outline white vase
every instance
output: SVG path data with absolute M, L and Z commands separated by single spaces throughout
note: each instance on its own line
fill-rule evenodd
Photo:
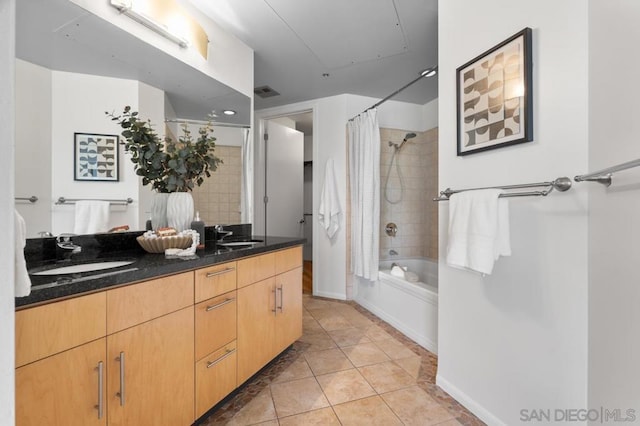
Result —
M 167 204 L 170 193 L 159 193 L 155 192 L 153 196 L 151 206 L 151 219 L 152 227 L 155 231 L 159 228 L 166 227 L 168 226 L 167 221 Z
M 168 226 L 174 228 L 179 232 L 190 228 L 190 225 L 194 217 L 194 204 L 191 192 L 175 192 L 169 194 L 167 206 L 167 218 Z

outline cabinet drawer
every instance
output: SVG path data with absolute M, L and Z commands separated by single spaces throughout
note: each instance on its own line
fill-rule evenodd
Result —
M 195 312 L 195 359 L 198 360 L 223 346 L 224 345 L 236 339 L 237 309 L 236 290 L 221 296 L 207 300 L 196 305 Z
M 265 279 L 275 275 L 275 252 L 257 256 L 237 261 L 237 286 L 240 288 Z
M 302 246 L 299 246 L 288 249 L 282 250 L 275 252 L 275 261 L 276 269 L 275 273 L 279 274 L 296 268 L 302 266 Z
M 201 269 L 195 272 L 195 303 L 223 294 L 236 289 L 236 263 L 232 262 Z
M 104 292 L 89 295 L 23 310 L 17 311 L 15 315 L 16 339 L 16 368 L 37 360 L 105 336 L 106 330 L 106 304 Z
M 204 358 L 195 365 L 196 395 L 196 417 L 197 419 L 236 388 L 237 384 L 236 375 L 237 358 L 236 347 L 236 342 L 234 341 L 217 351 Z
M 192 271 L 167 277 L 152 280 L 107 291 L 107 334 L 111 334 L 116 332 L 152 319 L 178 310 L 185 307 L 193 305 L 194 295 L 194 276 Z

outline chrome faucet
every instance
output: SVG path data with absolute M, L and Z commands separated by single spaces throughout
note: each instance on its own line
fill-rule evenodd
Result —
M 223 241 L 225 237 L 227 237 L 233 235 L 233 231 L 225 231 L 224 229 L 224 225 L 215 225 L 214 228 L 216 232 L 216 237 L 217 237 L 222 234 L 223 235 L 216 240 L 218 241 Z
M 82 252 L 82 247 L 74 243 L 71 238 L 74 234 L 63 233 L 56 237 L 56 243 L 57 247 L 66 251 L 70 251 L 70 254 L 74 254 Z

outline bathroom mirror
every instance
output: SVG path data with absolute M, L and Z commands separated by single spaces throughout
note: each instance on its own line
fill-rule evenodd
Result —
M 225 152 L 228 140 L 235 165 L 251 118 L 251 99 L 191 66 L 67 0 L 30 0 L 16 2 L 16 198 L 38 197 L 38 201 L 16 200 L 16 207 L 26 220 L 29 237 L 36 237 L 41 230 L 58 234 L 68 231 L 68 218 L 73 212 L 73 205 L 60 206 L 55 204 L 58 197 L 81 198 L 73 187 L 80 184 L 73 181 L 73 132 L 119 135 L 120 130 L 104 115 L 104 111 L 120 112 L 131 95 L 144 117 L 151 113 L 155 127 L 162 126 L 160 134 L 164 134 L 164 118 L 204 120 L 212 110 L 219 115 L 214 121 L 225 125 L 216 126 L 217 146 Z M 151 197 L 150 190 L 135 188 L 136 197 L 132 197 L 130 191 L 136 179 L 132 164 L 120 151 L 120 182 L 90 183 L 92 198 L 119 199 L 135 198 L 131 205 L 113 206 L 112 211 L 117 215 L 122 213 L 122 224 L 136 223 L 135 228 L 142 229 Z M 200 202 L 213 208 L 214 202 L 199 194 Z M 223 115 L 222 110 L 235 110 L 234 116 Z M 66 223 L 55 216 L 66 214 Z M 174 136 L 178 125 L 169 126 Z M 20 146 L 25 140 L 36 145 Z M 85 116 L 92 109 L 90 120 Z

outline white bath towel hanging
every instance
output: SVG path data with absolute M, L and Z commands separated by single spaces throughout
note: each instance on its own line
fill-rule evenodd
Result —
M 507 256 L 511 255 L 508 204 L 507 200 L 498 196 L 504 191 L 498 189 L 484 189 L 453 194 L 450 198 L 449 205 L 449 230 L 446 262 L 451 266 L 478 272 L 484 275 L 492 274 L 494 262 L 501 256 Z
M 326 232 L 328 237 L 332 238 L 339 229 L 340 225 L 341 208 L 338 196 L 337 188 L 334 169 L 334 163 L 333 159 L 328 159 L 325 166 L 325 178 L 320 199 L 320 205 L 318 215 L 319 220 Z
M 15 297 L 24 297 L 29 295 L 31 291 L 31 281 L 26 267 L 26 263 L 24 255 L 24 249 L 26 242 L 26 225 L 24 220 L 18 212 L 14 210 L 15 242 L 14 273 Z
M 75 206 L 75 215 L 74 234 L 89 234 L 109 231 L 109 226 L 110 204 L 108 201 L 92 200 L 77 200 Z

